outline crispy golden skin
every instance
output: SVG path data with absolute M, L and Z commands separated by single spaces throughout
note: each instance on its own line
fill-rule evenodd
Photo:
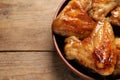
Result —
M 64 48 L 66 56 L 66 58 L 70 60 L 75 59 L 80 63 L 84 65 L 84 66 L 89 68 L 92 69 L 98 73 L 102 75 L 109 75 L 113 73 L 115 67 L 116 61 L 116 49 L 114 41 L 114 36 L 113 32 L 112 27 L 109 22 L 108 22 L 105 20 L 101 21 L 99 21 L 96 27 L 93 31 L 91 35 L 83 40 L 84 41 L 79 40 L 77 37 L 73 36 L 66 38 L 65 43 L 66 41 L 66 44 Z
M 82 39 L 85 37 L 87 37 L 92 31 L 95 26 L 95 22 L 88 16 L 87 11 L 88 10 L 91 3 L 91 0 L 71 0 L 60 13 L 57 17 L 53 22 L 52 27 L 53 32 L 62 36 L 73 36 L 73 35 L 78 37 Z
M 110 11 L 117 6 L 117 4 L 116 0 L 92 0 L 93 2 L 92 3 L 92 7 L 89 12 L 89 16 L 90 16 L 95 20 L 97 21 L 102 19 L 105 18 Z
M 110 16 L 109 20 L 113 25 L 120 26 L 120 6 L 119 6 L 111 12 L 111 16 Z

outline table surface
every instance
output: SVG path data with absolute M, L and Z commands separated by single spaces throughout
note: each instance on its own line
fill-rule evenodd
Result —
M 52 41 L 51 28 L 51 24 L 55 13 L 59 5 L 63 0 L 0 0 L 0 80 L 82 80 L 77 77 L 79 76 L 74 75 L 61 60 L 58 56 L 56 52 Z

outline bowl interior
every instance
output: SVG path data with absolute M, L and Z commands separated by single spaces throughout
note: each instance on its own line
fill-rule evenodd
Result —
M 83 79 L 88 79 L 103 80 L 112 80 L 119 79 L 120 77 L 118 76 L 111 76 L 113 75 L 107 76 L 105 77 L 98 74 L 87 68 L 86 68 L 82 65 L 78 63 L 74 60 L 67 60 L 65 57 L 64 50 L 64 46 L 65 44 L 64 43 L 65 37 L 63 37 L 54 33 L 53 34 L 53 38 L 54 36 L 53 42 L 54 40 L 55 46 L 56 48 L 58 53 L 67 66 L 71 69 L 72 69 L 72 71 L 78 75 L 80 77 L 85 78 Z M 64 0 L 63 4 L 61 4 L 60 8 L 58 10 L 56 15 L 54 16 L 56 17 L 64 7 L 68 4 L 69 0 L 65 1 Z

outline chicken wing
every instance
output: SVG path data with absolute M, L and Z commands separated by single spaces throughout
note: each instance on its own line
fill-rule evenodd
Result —
M 102 75 L 109 75 L 113 73 L 116 62 L 116 49 L 114 41 L 114 36 L 113 32 L 112 27 L 109 22 L 105 21 L 107 20 L 101 20 L 103 21 L 99 21 L 97 25 L 90 36 L 86 38 L 82 41 L 77 38 L 78 37 L 73 36 L 66 38 L 65 42 L 66 44 L 64 48 L 65 54 L 66 54 L 66 58 L 70 60 L 74 59 L 78 61 L 80 63 L 86 67 L 90 68 L 91 69 L 92 69 L 98 73 Z
M 91 3 L 91 0 L 71 0 L 60 13 L 57 17 L 53 22 L 52 27 L 53 32 L 60 35 L 65 36 L 70 36 L 74 35 L 82 39 L 83 38 L 88 36 L 92 31 L 95 26 L 96 23 L 92 20 L 93 19 L 89 17 L 87 11 L 85 10 L 88 10 Z
M 111 12 L 111 16 L 110 16 L 109 20 L 113 25 L 120 26 L 120 6 L 118 7 Z
M 118 5 L 117 4 L 116 0 L 93 0 L 92 5 L 92 7 L 90 11 L 89 10 L 89 15 L 95 20 L 97 21 L 102 19 L 105 18 L 108 13 L 114 8 L 116 8 L 114 7 Z

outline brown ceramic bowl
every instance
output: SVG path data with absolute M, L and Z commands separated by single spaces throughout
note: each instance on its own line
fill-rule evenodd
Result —
M 88 69 L 81 65 L 76 62 L 77 61 L 71 60 L 71 61 L 66 59 L 65 56 L 63 48 L 64 48 L 64 40 L 65 38 L 54 33 L 52 33 L 53 39 L 54 44 L 58 54 L 62 60 L 68 67 L 71 71 L 81 78 L 85 80 L 115 80 L 120 79 L 120 77 L 118 76 L 112 76 L 112 75 L 105 77 L 98 74 L 94 72 L 89 69 Z M 63 1 L 60 5 L 56 13 L 54 18 L 56 18 L 56 17 L 62 9 L 66 6 L 69 1 L 70 0 L 63 0 Z

